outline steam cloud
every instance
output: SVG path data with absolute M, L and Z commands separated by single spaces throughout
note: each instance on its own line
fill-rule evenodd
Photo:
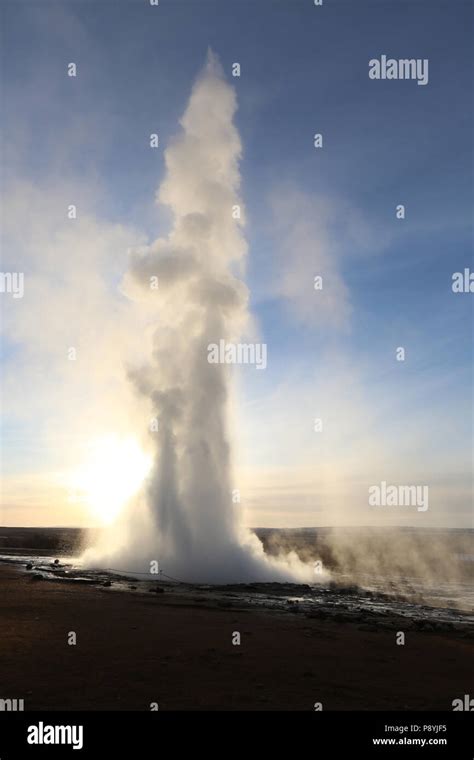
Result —
M 206 64 L 195 85 L 181 123 L 184 132 L 165 150 L 167 172 L 156 198 L 172 210 L 174 221 L 169 235 L 134 253 L 123 286 L 128 295 L 143 302 L 143 308 L 152 309 L 155 329 L 151 361 L 129 373 L 137 390 L 150 404 L 150 418 L 158 419 L 159 431 L 152 434 L 156 446 L 153 469 L 140 496 L 96 547 L 85 553 L 86 563 L 147 572 L 151 560 L 157 560 L 165 573 L 182 580 L 212 582 L 315 580 L 311 569 L 291 553 L 283 557 L 267 557 L 257 536 L 243 529 L 239 516 L 240 505 L 232 504 L 231 453 L 227 428 L 230 411 L 231 376 L 228 365 L 207 363 L 208 345 L 222 339 L 234 343 L 250 325 L 247 288 L 241 279 L 247 248 L 241 230 L 244 209 L 239 198 L 241 141 L 233 122 L 236 106 L 235 90 L 225 82 L 217 57 L 209 50 Z M 241 221 L 234 220 L 232 210 L 237 204 L 241 210 Z M 158 291 L 149 287 L 154 278 L 158 278 Z

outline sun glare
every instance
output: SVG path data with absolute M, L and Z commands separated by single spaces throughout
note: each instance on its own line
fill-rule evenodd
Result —
M 145 454 L 138 443 L 134 438 L 121 438 L 111 435 L 96 440 L 87 447 L 87 455 L 83 465 L 74 473 L 72 486 L 97 519 L 105 524 L 112 523 L 126 503 L 138 490 L 151 468 L 151 457 Z

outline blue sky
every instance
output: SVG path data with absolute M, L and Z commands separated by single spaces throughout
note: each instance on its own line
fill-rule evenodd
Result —
M 318 449 L 309 456 L 306 432 L 286 443 L 288 426 L 305 425 L 302 404 L 320 408 L 324 393 L 310 390 L 333 385 L 350 387 L 358 413 L 366 404 L 373 419 L 358 444 L 361 458 L 371 457 L 364 447 L 366 436 L 386 448 L 392 476 L 446 481 L 432 524 L 468 524 L 472 497 L 472 294 L 452 294 L 451 274 L 472 266 L 472 208 L 473 196 L 472 3 L 459 1 L 326 1 L 318 8 L 309 0 L 163 0 L 154 8 L 144 0 L 121 2 L 3 2 L 2 107 L 4 114 L 5 195 L 19 180 L 31 187 L 31 203 L 21 224 L 8 231 L 4 242 L 3 271 L 42 271 L 42 256 L 24 233 L 40 196 L 80 197 L 90 213 L 110 227 L 123 225 L 124 250 L 117 253 L 115 270 L 104 259 L 106 286 L 114 294 L 123 271 L 127 247 L 163 234 L 170 222 L 168 211 L 155 205 L 154 196 L 164 172 L 163 151 L 173 135 L 209 46 L 216 52 L 238 97 L 237 125 L 243 145 L 241 193 L 246 207 L 249 252 L 246 279 L 260 336 L 270 346 L 267 372 L 243 371 L 240 386 L 240 446 L 248 491 L 249 524 L 311 524 L 332 519 L 317 491 Z M 25 419 L 9 396 L 13 381 L 4 390 L 6 417 L 3 457 L 6 471 L 25 474 L 61 468 L 57 455 L 48 458 L 42 445 L 25 454 Z M 291 459 L 296 461 L 287 481 L 297 494 L 302 468 L 314 474 L 314 512 L 259 504 L 260 483 L 273 483 Z M 321 258 L 310 253 L 312 236 L 344 286 L 345 319 L 311 308 L 313 274 L 318 274 Z M 368 79 L 368 61 L 383 54 L 394 58 L 429 58 L 429 84 L 419 87 L 415 81 L 375 81 Z M 16 330 L 8 318 L 3 347 L 6 374 L 12 378 L 28 371 L 30 333 Z M 348 465 L 336 440 L 331 455 L 331 473 Z M 50 421 L 46 397 L 36 425 L 47 437 Z M 152 151 L 147 144 L 150 131 L 160 134 L 160 150 Z M 289 292 L 286 284 L 292 267 L 302 275 Z M 78 76 L 73 80 L 64 74 L 69 61 L 77 62 Z M 394 362 L 396 346 L 406 347 L 405 364 Z M 54 231 L 54 200 L 40 214 L 51 214 L 50 230 Z M 402 202 L 407 218 L 397 221 L 394 208 Z M 323 133 L 323 149 L 313 148 L 314 133 Z M 241 63 L 241 78 L 230 76 L 233 62 Z M 384 478 L 378 464 L 366 478 Z M 64 517 L 64 523 L 82 519 L 77 512 Z M 52 521 L 42 505 L 40 522 Z M 18 486 L 10 503 L 21 504 Z M 304 225 L 305 252 L 298 247 Z M 45 373 L 36 355 L 35 371 Z M 23 430 L 20 444 L 13 443 L 19 430 Z M 13 506 L 7 520 L 16 523 Z M 451 515 L 446 502 L 457 505 Z

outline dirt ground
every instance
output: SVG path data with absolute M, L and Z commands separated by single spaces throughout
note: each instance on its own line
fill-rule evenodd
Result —
M 451 710 L 452 700 L 468 693 L 471 688 L 473 641 L 457 633 L 407 631 L 405 646 L 397 646 L 394 631 L 366 631 L 355 624 L 315 619 L 280 612 L 240 610 L 200 606 L 190 601 L 174 605 L 167 594 L 134 594 L 103 588 L 69 584 L 57 581 L 37 581 L 9 565 L 0 565 L 0 698 L 24 698 L 26 710 L 148 710 L 154 701 L 163 710 L 313 710 L 315 702 L 321 702 L 324 710 L 381 710 L 428 709 Z M 76 632 L 77 645 L 68 645 L 69 632 Z M 235 647 L 232 642 L 234 632 L 240 632 L 241 644 Z

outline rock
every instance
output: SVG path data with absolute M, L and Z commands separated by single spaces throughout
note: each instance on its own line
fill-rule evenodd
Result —
M 317 609 L 310 611 L 306 613 L 306 617 L 312 619 L 321 619 L 326 618 L 328 617 L 328 613 L 326 610 L 320 609 L 315 610 Z
M 27 571 L 28 570 L 31 570 L 33 567 L 34 566 L 30 563 L 29 562 L 26 566 Z
M 337 613 L 333 615 L 333 620 L 336 622 L 350 622 L 353 618 L 349 615 L 341 613 Z

